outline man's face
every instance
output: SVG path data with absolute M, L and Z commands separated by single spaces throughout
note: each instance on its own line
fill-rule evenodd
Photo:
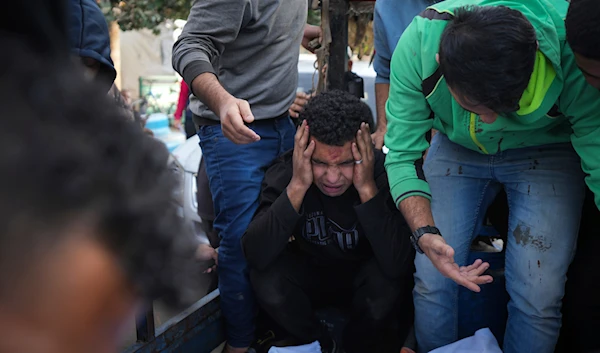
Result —
M 79 237 L 67 240 L 59 249 L 51 249 L 52 253 L 40 259 L 40 264 L 31 270 L 31 276 L 19 291 L 24 294 L 14 303 L 0 303 L 0 328 L 3 334 L 0 351 L 7 351 L 35 353 L 79 353 L 83 352 L 104 353 L 114 353 L 119 351 L 124 325 L 133 320 L 136 301 L 128 281 L 112 255 L 95 241 L 88 238 Z
M 582 72 L 587 82 L 595 88 L 600 89 L 600 60 L 596 60 L 590 59 L 576 53 L 575 54 L 576 63 Z
M 497 118 L 498 114 L 492 110 L 482 105 L 473 104 L 468 101 L 465 97 L 456 93 L 449 87 L 448 88 L 452 96 L 456 101 L 462 108 L 479 116 L 481 120 L 485 123 L 490 124 L 494 122 Z
M 351 149 L 352 141 L 347 142 L 342 146 L 332 146 L 322 143 L 315 139 L 315 149 L 312 156 L 313 179 L 315 184 L 323 194 L 332 197 L 341 196 L 353 183 L 353 175 L 355 163 Z

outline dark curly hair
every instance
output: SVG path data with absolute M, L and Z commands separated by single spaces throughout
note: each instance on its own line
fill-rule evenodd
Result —
M 598 42 L 600 38 L 600 2 L 597 0 L 571 0 L 565 23 L 566 27 L 568 42 L 574 52 L 590 59 L 596 60 L 600 60 L 600 46 Z
M 456 10 L 454 16 L 442 33 L 439 50 L 440 69 L 449 87 L 475 105 L 482 105 L 498 113 L 506 113 L 518 111 L 520 99 L 529 82 L 534 66 L 537 47 L 536 33 L 534 27 L 521 12 L 504 6 L 467 6 Z
M 0 300 L 8 295 L 16 295 L 14 285 L 41 258 L 72 235 L 64 230 L 81 221 L 93 231 L 88 236 L 113 253 L 138 293 L 148 298 L 163 297 L 170 301 L 181 298 L 192 274 L 194 244 L 191 234 L 186 233 L 173 200 L 173 192 L 177 182 L 167 163 L 169 155 L 163 144 L 144 134 L 139 126 L 128 120 L 102 90 L 85 81 L 79 69 L 69 62 L 36 55 L 16 43 L 2 39 L 0 45 L 8 54 L 0 56 L 0 65 L 3 69 L 0 81 L 0 109 L 3 118 L 0 130 L 0 167 L 3 171 L 0 181 Z
M 299 116 L 300 120 L 306 120 L 308 125 L 311 136 L 320 142 L 333 146 L 342 146 L 347 142 L 353 140 L 362 122 L 368 123 L 372 130 L 374 126 L 373 119 L 373 115 L 368 105 L 355 96 L 347 92 L 339 90 L 329 90 L 321 93 L 310 99 Z

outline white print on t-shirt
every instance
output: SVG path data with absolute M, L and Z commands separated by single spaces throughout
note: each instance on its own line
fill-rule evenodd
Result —
M 355 222 L 352 227 L 347 229 L 340 226 L 335 222 L 325 217 L 322 211 L 315 212 L 312 212 L 307 215 L 305 225 L 303 231 L 303 237 L 312 244 L 322 246 L 328 245 L 334 242 L 344 251 L 349 251 L 356 248 L 359 240 L 359 236 L 357 228 L 358 222 Z

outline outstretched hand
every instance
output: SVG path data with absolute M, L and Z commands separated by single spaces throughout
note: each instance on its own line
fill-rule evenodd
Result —
M 459 267 L 454 261 L 454 251 L 452 247 L 446 243 L 441 236 L 433 234 L 425 234 L 419 241 L 420 246 L 431 261 L 441 274 L 453 280 L 458 284 L 463 286 L 474 292 L 480 292 L 480 285 L 490 283 L 494 280 L 491 276 L 482 274 L 489 268 L 489 263 L 483 261 L 479 259 L 475 261 L 472 265 Z

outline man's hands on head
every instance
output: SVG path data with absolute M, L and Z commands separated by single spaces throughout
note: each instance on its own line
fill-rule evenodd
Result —
M 443 237 L 439 235 L 426 233 L 419 240 L 419 245 L 425 254 L 440 273 L 472 291 L 477 292 L 481 291 L 479 285 L 493 282 L 493 277 L 487 275 L 481 275 L 489 268 L 489 264 L 479 260 L 475 261 L 472 265 L 459 267 L 454 260 L 454 250 L 451 246 L 447 244 Z M 413 231 L 421 227 L 434 224 L 429 200 L 423 197 L 417 196 L 413 196 L 407 198 L 400 202 L 399 208 L 411 229 Z
M 374 154 L 369 125 L 363 122 L 360 127 L 356 135 L 356 142 L 352 142 L 352 152 L 355 162 L 353 176 L 353 184 L 359 194 L 362 204 L 373 198 L 377 193 L 377 187 L 374 178 Z
M 259 141 L 261 137 L 245 125 L 253 122 L 254 118 L 248 102 L 244 100 L 236 98 L 230 94 L 223 88 L 214 74 L 209 72 L 205 72 L 196 77 L 193 81 L 191 86 L 194 94 L 216 114 L 220 118 L 222 130 L 225 137 L 237 144 L 246 144 Z
M 295 137 L 295 141 L 293 153 L 293 176 L 287 188 L 287 195 L 295 210 L 299 212 L 303 200 L 307 190 L 309 189 L 313 182 L 313 175 L 311 158 L 315 148 L 315 141 L 309 141 L 310 134 L 308 125 L 305 119 L 297 130 Z

